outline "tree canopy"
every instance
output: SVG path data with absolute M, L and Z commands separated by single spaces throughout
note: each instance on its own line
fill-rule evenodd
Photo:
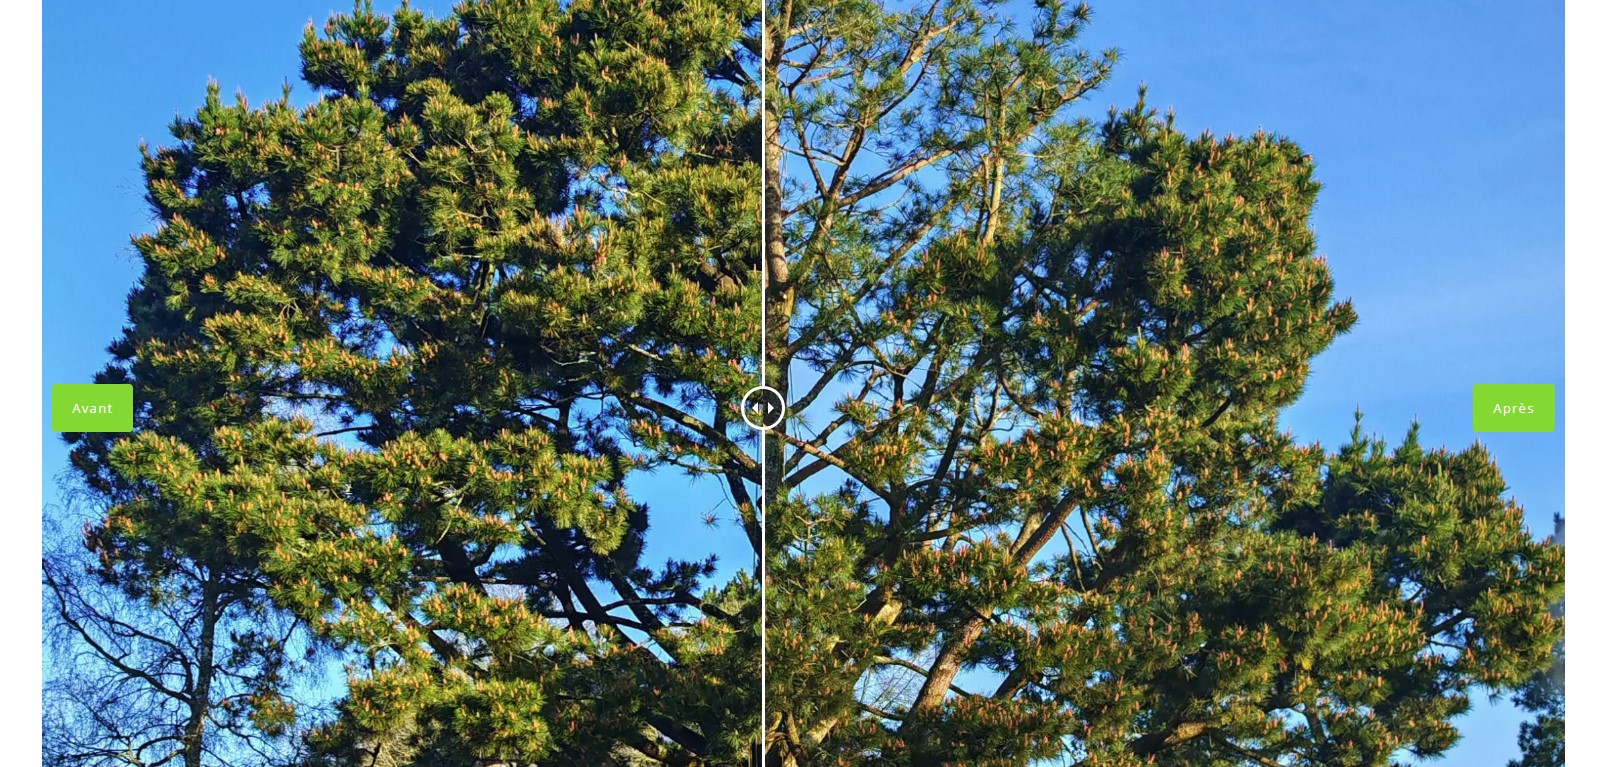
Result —
M 1144 101 L 1102 114 L 1092 102 L 1119 57 L 1079 46 L 1091 12 L 1081 3 L 768 1 L 697 0 L 468 0 L 439 20 L 406 6 L 386 16 L 364 3 L 304 36 L 302 76 L 321 96 L 311 105 L 224 99 L 217 86 L 142 164 L 158 228 L 134 241 L 145 268 L 101 382 L 134 383 L 141 408 L 133 435 L 72 435 L 75 466 L 107 511 L 86 536 L 109 578 L 134 590 L 190 572 L 218 573 L 229 594 L 295 622 L 348 663 L 336 711 L 320 717 L 290 704 L 276 675 L 245 702 L 265 729 L 297 730 L 302 765 L 1146 765 L 1381 765 L 1447 751 L 1474 689 L 1515 690 L 1546 665 L 1560 636 L 1561 552 L 1531 538 L 1490 455 L 1354 434 L 1336 451 L 1297 441 L 1277 420 L 1302 392 L 1312 359 L 1352 325 L 1308 222 L 1320 189 L 1313 159 L 1286 136 L 1188 136 Z M 699 512 L 678 495 L 634 492 L 638 477 L 688 471 L 725 493 L 754 561 L 720 562 L 701 549 Z M 763 372 L 788 403 L 787 420 L 762 436 L 743 422 L 738 403 Z M 654 535 L 686 554 L 659 564 L 643 553 Z
M 766 32 L 768 249 L 772 276 L 770 366 L 796 417 L 769 447 L 770 586 L 769 689 L 771 746 L 781 764 L 1024 765 L 1047 759 L 1106 765 L 1374 764 L 1447 750 L 1471 686 L 1515 686 L 1546 662 L 1559 626 L 1546 613 L 1562 579 L 1559 554 L 1532 540 L 1487 453 L 1422 448 L 1413 430 L 1396 450 L 1358 431 L 1336 454 L 1293 440 L 1276 419 L 1301 393 L 1311 359 L 1355 321 L 1350 304 L 1338 301 L 1308 221 L 1319 190 L 1312 158 L 1280 135 L 1187 136 L 1144 102 L 1091 119 L 1087 103 L 1118 57 L 1078 47 L 1089 7 L 1050 0 L 1012 21 L 1014 7 L 938 0 L 898 6 L 843 0 L 773 2 Z
M 364 4 L 302 40 L 303 78 L 323 96 L 314 104 L 227 102 L 214 86 L 201 109 L 173 124 L 174 143 L 145 152 L 148 197 L 161 226 L 134 242 L 147 268 L 129 303 L 130 324 L 100 382 L 133 382 L 142 404 L 135 435 L 82 435 L 74 455 L 89 484 L 112 502 L 95 538 L 141 578 L 159 577 L 177 560 L 225 561 L 256 576 L 265 595 L 352 659 L 339 715 L 310 734 L 319 763 L 358 764 L 363 753 L 389 764 L 542 764 L 737 763 L 758 729 L 758 592 L 749 568 L 713 583 L 715 563 L 698 554 L 658 565 L 641 561 L 651 514 L 688 516 L 675 499 L 634 499 L 625 488 L 632 475 L 672 466 L 722 474 L 738 487 L 756 468 L 718 404 L 737 399 L 751 378 L 738 361 L 755 346 L 753 269 L 744 255 L 758 236 L 757 96 L 745 68 L 759 10 L 738 2 L 586 0 L 575 2 L 470 2 L 439 21 L 407 7 L 387 18 Z M 752 504 L 740 521 L 759 541 Z

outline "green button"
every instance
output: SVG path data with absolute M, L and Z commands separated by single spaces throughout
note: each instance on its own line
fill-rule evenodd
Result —
M 1478 432 L 1553 432 L 1555 428 L 1555 387 L 1550 384 L 1476 384 L 1473 390 L 1473 429 Z
M 52 430 L 56 432 L 129 432 L 133 430 L 133 386 L 129 384 L 53 384 L 51 390 L 51 416 Z

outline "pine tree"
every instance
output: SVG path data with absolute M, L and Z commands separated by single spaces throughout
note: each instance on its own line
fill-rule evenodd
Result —
M 724 581 L 697 548 L 661 567 L 642 561 L 651 505 L 626 492 L 633 475 L 676 467 L 732 482 L 743 527 L 760 543 L 754 504 L 743 501 L 755 471 L 735 404 L 754 376 L 739 363 L 754 347 L 759 140 L 752 47 L 760 8 L 730 0 L 504 0 L 465 3 L 440 20 L 405 6 L 388 18 L 364 3 L 303 38 L 301 75 L 321 96 L 314 104 L 228 102 L 214 85 L 197 113 L 174 122 L 172 145 L 145 151 L 143 170 L 159 229 L 135 240 L 145 271 L 129 300 L 129 325 L 99 381 L 134 383 L 141 406 L 135 435 L 76 435 L 75 462 L 109 508 L 94 540 L 121 559 L 224 559 L 261 580 L 265 594 L 350 660 L 339 712 L 310 736 L 314 764 L 736 765 L 758 732 L 758 589 L 748 561 Z M 694 516 L 674 498 L 653 499 L 655 520 Z
M 790 398 L 791 422 L 768 443 L 768 753 L 776 765 L 1380 765 L 1448 750 L 1472 688 L 1512 689 L 1545 663 L 1561 628 L 1547 610 L 1562 588 L 1560 553 L 1531 540 L 1488 453 L 1422 448 L 1414 431 L 1395 449 L 1358 431 L 1336 454 L 1295 441 L 1276 421 L 1301 392 L 1311 359 L 1355 322 L 1351 305 L 1339 301 L 1307 220 L 1319 192 L 1312 158 L 1280 135 L 1188 137 L 1145 102 L 1092 120 L 1089 100 L 1118 59 L 1077 45 L 1091 14 L 1086 5 L 1042 0 L 1027 19 L 1019 6 L 941 0 L 897 6 L 840 0 L 772 1 L 765 40 L 769 372 Z

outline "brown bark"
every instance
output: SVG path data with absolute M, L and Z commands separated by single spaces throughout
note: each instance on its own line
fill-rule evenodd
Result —
M 202 624 L 197 646 L 196 677 L 194 688 L 190 691 L 189 712 L 183 734 L 183 758 L 185 767 L 202 767 L 203 762 L 207 720 L 211 704 L 211 687 L 215 671 L 214 664 L 214 650 L 217 626 L 220 615 L 218 608 L 220 596 L 219 589 L 212 574 L 208 573 L 202 584 L 202 603 L 200 613 Z
M 781 122 L 771 90 L 776 87 L 783 46 L 791 26 L 792 2 L 784 0 L 764 22 L 761 34 L 762 98 L 762 221 L 761 266 L 765 279 L 762 303 L 764 318 L 763 383 L 783 395 L 785 405 L 788 401 L 788 363 L 787 347 L 794 306 L 794 295 L 783 232 L 783 202 Z M 775 427 L 778 435 L 763 439 L 763 480 L 760 496 L 760 510 L 763 520 L 768 508 L 785 496 L 785 456 L 783 434 L 789 427 L 786 419 Z M 794 767 L 795 760 L 782 733 L 775 730 L 771 711 L 762 723 L 761 764 Z M 763 592 L 770 587 L 764 570 L 769 543 L 763 539 L 761 585 Z

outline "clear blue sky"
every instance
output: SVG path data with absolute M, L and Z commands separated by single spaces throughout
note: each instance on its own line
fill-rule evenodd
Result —
M 1097 2 L 1092 47 L 1121 47 L 1125 59 L 1095 103 L 1128 105 L 1143 80 L 1154 105 L 1175 107 L 1182 128 L 1246 134 L 1260 127 L 1292 137 L 1315 156 L 1324 190 L 1313 222 L 1341 295 L 1354 299 L 1362 321 L 1318 360 L 1306 394 L 1285 420 L 1300 437 L 1334 446 L 1347 436 L 1356 406 L 1366 413 L 1367 427 L 1396 439 L 1417 418 L 1427 445 L 1465 446 L 1480 436 L 1470 430 L 1472 383 L 1564 383 L 1563 9 L 1559 3 L 1277 3 L 1125 2 Z M 323 21 L 335 3 L 104 3 L 93 12 L 47 3 L 44 21 L 44 400 L 50 383 L 87 381 L 105 362 L 104 348 L 122 326 L 124 297 L 138 274 L 128 237 L 151 224 L 141 193 L 136 142 L 164 143 L 169 120 L 199 105 L 209 76 L 257 101 L 273 98 L 299 68 L 295 47 L 307 20 Z M 1481 436 L 1498 459 L 1536 534 L 1548 534 L 1550 514 L 1564 510 L 1564 433 Z M 1514 752 L 1517 715 L 1506 706 L 1480 710 L 1460 723 L 1467 739 L 1444 764 L 1456 767 L 1497 765 Z M 53 479 L 65 466 L 65 450 L 41 421 L 47 503 L 56 497 Z M 681 543 L 740 555 L 737 531 L 696 528 Z M 720 498 L 677 477 L 652 480 L 703 511 Z

